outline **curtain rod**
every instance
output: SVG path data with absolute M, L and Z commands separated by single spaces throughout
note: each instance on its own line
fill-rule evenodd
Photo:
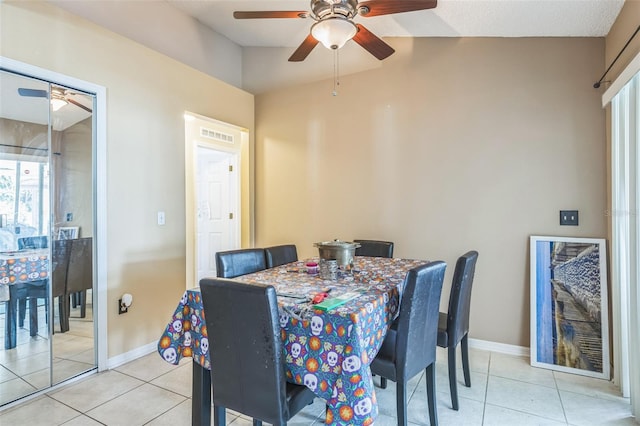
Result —
M 34 150 L 48 151 L 48 148 L 42 148 L 34 147 L 22 146 L 6 144 L 0 143 L 0 146 L 7 147 L 23 149 Z
M 596 90 L 600 87 L 603 80 L 606 75 L 610 70 L 633 39 L 639 31 L 640 29 L 640 24 L 636 29 L 635 31 L 626 43 L 613 61 L 602 76 L 599 81 L 597 81 L 593 86 Z

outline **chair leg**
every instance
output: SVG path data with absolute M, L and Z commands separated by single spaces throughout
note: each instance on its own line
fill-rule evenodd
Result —
M 60 328 L 61 333 L 69 331 L 69 314 L 67 310 L 67 306 L 65 303 L 65 299 L 64 295 L 60 295 L 62 296 L 58 296 L 58 304 Z
M 26 311 L 27 299 L 26 297 L 24 298 L 20 298 L 18 301 L 18 325 L 20 328 L 24 327 L 24 323 L 26 316 Z
M 387 387 L 387 380 L 386 378 L 381 376 L 380 386 L 382 389 L 386 389 Z
M 435 367 L 435 363 L 431 363 L 426 369 L 425 377 L 427 388 L 427 393 L 429 414 L 430 424 L 432 426 L 437 426 L 438 422 L 437 416 L 436 393 Z
M 407 411 L 406 386 L 406 382 L 403 382 L 399 379 L 396 383 L 396 395 L 397 415 L 398 417 L 397 422 L 398 426 L 407 426 Z
M 466 388 L 471 386 L 470 375 L 469 361 L 468 346 L 468 334 L 464 334 L 466 335 L 461 339 L 461 346 L 462 362 L 465 384 Z
M 213 410 L 214 422 L 214 426 L 226 426 L 226 409 L 225 407 L 215 406 L 214 404 Z M 207 375 L 209 372 L 205 370 Z
M 38 332 L 38 318 L 37 297 L 30 297 L 28 301 L 29 301 L 29 309 L 30 331 L 30 336 L 36 336 Z
M 80 302 L 81 312 L 80 316 L 81 318 L 85 318 L 86 316 L 86 302 L 87 294 L 86 290 L 84 290 L 78 294 L 80 294 Z
M 458 410 L 457 380 L 456 373 L 456 346 L 448 346 L 448 368 L 449 378 L 450 390 L 452 405 L 453 410 Z

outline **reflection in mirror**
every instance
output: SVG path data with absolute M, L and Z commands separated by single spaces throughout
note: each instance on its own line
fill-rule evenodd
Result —
M 96 367 L 93 313 L 93 235 L 94 223 L 93 200 L 93 96 L 61 87 L 52 85 L 52 111 L 51 115 L 53 127 L 51 146 L 52 150 L 51 162 L 54 181 L 52 188 L 52 232 L 54 244 L 52 248 L 53 266 L 51 279 L 52 283 L 53 298 L 58 301 L 53 308 L 57 314 L 53 320 L 54 331 L 52 349 L 53 360 L 51 381 L 55 384 Z M 69 121 L 68 114 L 74 114 L 74 121 Z M 56 109 L 55 100 L 60 106 Z
M 0 71 L 0 335 L 3 341 L 0 351 L 0 406 L 96 367 L 92 303 L 93 168 L 92 96 L 5 71 Z M 73 239 L 59 240 L 58 228 L 76 228 Z
M 49 218 L 50 214 L 48 128 L 49 107 L 46 99 L 34 99 L 27 112 L 14 109 L 10 103 L 19 99 L 18 88 L 29 88 L 40 93 L 48 91 L 48 84 L 2 71 L 0 75 L 0 196 L 0 326 L 2 330 L 3 343 L 0 352 L 0 403 L 6 403 L 51 385 L 49 332 L 46 325 L 43 300 L 32 296 L 44 295 L 47 291 Z

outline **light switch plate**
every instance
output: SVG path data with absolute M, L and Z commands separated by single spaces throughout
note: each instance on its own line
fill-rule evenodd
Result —
M 560 213 L 560 225 L 563 225 L 578 226 L 578 210 L 561 210 Z
M 161 225 L 165 225 L 165 212 L 163 211 L 158 211 L 157 216 L 157 224 L 163 226 Z

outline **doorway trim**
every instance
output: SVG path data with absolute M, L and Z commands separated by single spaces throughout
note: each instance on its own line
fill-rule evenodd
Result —
M 236 210 L 239 214 L 238 228 L 236 232 L 238 248 L 250 239 L 251 230 L 250 221 L 251 216 L 247 201 L 250 193 L 249 172 L 249 134 L 248 129 L 190 112 L 186 110 L 184 114 L 185 132 L 185 194 L 186 250 L 186 289 L 197 287 L 197 264 L 198 260 L 197 249 L 197 184 L 196 179 L 198 150 L 204 148 L 234 154 L 236 158 L 238 171 L 236 197 Z M 196 136 L 200 134 L 199 129 L 204 126 L 224 130 L 239 135 L 233 143 L 212 140 L 208 141 Z
M 108 370 L 107 307 L 107 186 L 106 114 L 106 88 L 96 84 L 32 65 L 1 56 L 0 57 L 0 69 L 81 90 L 95 95 L 96 109 L 93 113 L 96 136 L 96 144 L 93 161 L 96 179 L 94 183 L 96 192 L 94 208 L 96 222 L 94 226 L 97 253 L 95 258 L 96 262 L 95 308 L 94 317 L 96 321 L 95 327 L 97 362 L 98 371 Z

